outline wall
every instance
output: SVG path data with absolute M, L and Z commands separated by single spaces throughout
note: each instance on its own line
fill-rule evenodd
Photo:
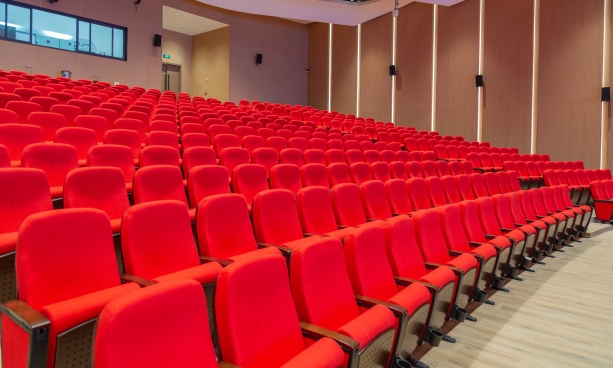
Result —
M 600 165 L 601 113 L 600 91 L 603 84 L 603 65 L 608 73 L 613 73 L 613 63 L 603 59 L 603 45 L 605 9 L 603 0 L 466 0 L 452 7 L 436 6 L 415 2 L 401 8 L 396 27 L 396 53 L 395 124 L 429 130 L 433 123 L 436 130 L 444 135 L 461 135 L 470 140 L 476 140 L 480 129 L 483 140 L 497 146 L 517 147 L 521 153 L 530 153 L 534 139 L 534 153 L 548 153 L 553 160 L 583 160 L 587 167 L 596 168 Z M 385 121 L 391 120 L 392 95 L 391 90 L 392 79 L 387 74 L 387 66 L 391 64 L 393 19 L 390 13 L 361 24 L 361 62 L 358 72 L 361 78 L 359 115 Z M 603 157 L 609 167 L 613 167 L 613 138 L 610 103 L 605 103 L 605 133 L 608 141 Z M 474 77 L 480 72 L 480 62 L 485 83 L 481 105 Z M 319 80 L 320 90 L 309 87 L 309 97 L 325 95 L 328 86 L 327 81 Z M 316 68 L 327 68 L 327 64 L 310 64 L 311 74 L 327 75 Z M 332 91 L 342 78 L 333 66 L 332 75 Z M 613 39 L 609 38 L 606 53 L 613 53 Z M 533 56 L 533 40 L 536 36 L 540 42 Z M 338 44 L 332 43 L 332 55 L 339 54 Z M 535 4 L 540 4 L 538 18 L 534 20 Z M 349 104 L 344 112 L 351 112 L 355 105 Z M 354 97 L 350 90 L 347 100 Z M 604 85 L 610 85 L 606 75 Z M 538 69 L 533 70 L 533 60 Z
M 219 29 L 193 36 L 193 66 L 192 73 L 193 95 L 203 96 L 209 98 L 216 98 L 222 101 L 229 100 L 230 90 L 230 27 L 224 27 Z
M 357 53 L 357 27 L 334 25 L 332 36 L 333 51 L 332 56 L 332 73 L 331 98 L 331 109 L 334 111 L 341 111 L 346 114 L 356 114 L 357 82 L 357 59 L 355 56 Z
M 187 35 L 163 29 L 162 34 L 162 53 L 170 55 L 171 59 L 164 59 L 164 62 L 181 66 L 181 91 L 192 94 L 192 36 Z M 160 79 L 160 85 L 162 82 Z
M 120 0 L 64 0 L 51 5 L 45 0 L 23 0 L 24 3 L 123 26 L 128 28 L 128 62 L 120 61 L 4 41 L 0 41 L 0 47 L 3 55 L 0 59 L 0 69 L 24 69 L 27 64 L 33 66 L 33 73 L 42 73 L 56 75 L 63 69 L 73 70 L 73 78 L 91 78 L 98 74 L 101 80 L 118 82 L 150 88 L 160 88 L 162 49 L 153 47 L 154 34 L 162 34 L 162 4 L 230 25 L 230 100 L 237 102 L 243 98 L 284 103 L 307 104 L 307 77 L 305 71 L 308 64 L 308 30 L 306 25 L 277 18 L 240 13 L 217 8 L 192 0 L 146 0 L 141 3 L 135 13 L 134 1 Z M 264 54 L 264 64 L 256 66 L 254 60 L 257 53 Z
M 318 109 L 328 110 L 328 96 L 329 92 L 328 88 L 329 64 L 329 24 L 321 23 L 312 23 L 308 25 L 308 62 L 307 67 L 310 71 L 308 74 L 308 104 Z

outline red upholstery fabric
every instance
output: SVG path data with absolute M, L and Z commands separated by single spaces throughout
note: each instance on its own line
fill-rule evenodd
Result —
M 184 175 L 188 177 L 188 180 L 192 169 L 197 166 L 208 165 L 217 165 L 216 157 L 215 153 L 213 149 L 209 147 L 191 147 L 183 150 L 183 160 L 182 164 Z M 227 172 L 228 171 L 224 170 L 226 178 L 227 180 Z
M 106 144 L 99 146 L 95 146 L 91 148 L 88 154 L 88 159 L 87 166 L 100 167 L 112 167 L 120 169 L 122 173 L 123 182 L 127 184 L 131 187 L 135 171 L 133 153 L 131 149 L 124 146 L 108 144 Z
M 400 179 L 391 179 L 385 183 L 385 188 L 387 199 L 390 209 L 393 214 L 407 214 L 412 213 L 413 209 L 411 205 L 407 190 L 407 186 L 405 181 Z
M 182 176 L 179 168 L 174 166 L 162 165 L 153 165 L 155 166 L 141 167 L 134 176 L 134 183 L 133 187 L 134 201 L 137 204 L 154 201 L 165 200 L 175 200 L 183 203 L 188 206 L 187 200 L 185 195 Z
M 446 205 L 447 201 L 443 191 L 442 184 L 440 178 L 436 177 L 429 177 L 425 179 L 426 183 L 427 190 L 428 196 L 433 207 L 442 206 Z
M 392 214 L 386 198 L 385 189 L 383 182 L 376 180 L 372 180 L 362 184 L 360 187 L 360 197 L 364 213 L 368 219 L 384 220 L 392 217 Z
M 302 153 L 299 149 L 293 148 L 288 148 L 281 151 L 280 156 L 280 164 L 292 164 L 300 168 L 304 165 Z
M 35 125 L 40 127 L 43 131 L 45 141 L 54 141 L 55 135 L 57 130 L 67 126 L 66 118 L 62 114 L 47 112 L 33 112 L 28 116 L 27 123 L 31 125 Z
M 293 195 L 291 191 L 280 189 L 273 189 L 256 195 L 253 202 L 253 225 L 257 241 L 260 242 L 279 245 L 304 238 L 302 232 Z
M 451 259 L 448 253 L 446 243 L 440 228 L 440 223 L 439 216 L 436 210 L 432 209 L 433 210 L 417 211 L 413 216 L 416 237 L 423 257 L 426 262 L 432 262 L 442 264 L 448 263 Z
M 55 142 L 58 143 L 68 144 L 72 146 L 76 149 L 80 167 L 86 164 L 89 149 L 97 145 L 98 143 L 95 132 L 90 129 L 77 127 L 67 127 L 58 129 L 55 135 Z
M 485 184 L 482 177 L 482 174 L 475 173 L 470 175 L 469 176 L 472 188 L 474 193 L 477 198 L 483 197 L 487 197 L 489 195 L 485 186 Z
M 357 162 L 350 165 L 350 174 L 352 182 L 358 185 L 360 185 L 367 181 L 372 180 L 371 172 L 370 171 L 370 167 L 367 163 L 363 162 Z
M 40 143 L 44 143 L 44 133 L 40 127 L 30 125 L 14 124 L 2 124 L 0 127 L 0 144 L 5 145 L 9 151 L 12 166 L 20 166 L 21 162 L 22 153 L 25 147 L 31 144 Z
M 200 202 L 203 199 L 210 196 L 220 194 L 229 194 L 230 192 L 227 175 L 227 171 L 224 167 L 216 165 L 205 165 L 195 167 L 189 171 L 188 184 L 188 190 L 190 202 L 190 206 L 193 208 L 197 207 Z M 194 148 L 190 150 L 195 150 L 200 148 Z
M 256 194 L 269 189 L 268 184 L 266 168 L 264 166 L 257 164 L 242 164 L 244 165 L 239 165 L 234 168 L 232 178 L 232 188 L 234 193 L 242 194 L 246 198 L 247 203 L 251 205 Z
M 301 225 L 303 232 L 315 234 L 324 234 L 338 230 L 331 203 L 331 198 L 330 193 L 326 188 L 320 187 L 308 187 L 300 190 L 297 195 L 296 200 L 297 209 Z
M 28 363 L 28 357 L 30 337 L 23 329 L 3 314 L 2 315 L 2 331 L 4 338 L 2 338 L 2 366 L 8 368 L 17 368 L 26 367 Z
M 441 229 L 445 238 L 448 249 L 467 253 L 471 252 L 475 252 L 482 255 L 487 259 L 497 256 L 496 250 L 490 244 L 484 244 L 476 248 L 471 248 L 469 241 L 463 228 L 461 219 L 460 210 L 458 205 L 447 205 L 437 209 L 438 211 L 441 224 Z
M 343 353 L 336 342 L 330 339 L 325 338 L 320 340 L 319 340 L 302 352 L 297 355 L 288 362 L 282 365 L 283 368 L 301 368 L 307 366 L 317 368 L 336 368 L 343 365 Z
M 427 185 L 425 180 L 420 178 L 413 178 L 406 181 L 408 192 L 411 200 L 412 208 L 422 210 L 431 208 L 432 206 L 428 197 Z
M 330 187 L 332 187 L 335 185 L 345 183 L 351 183 L 349 167 L 344 161 L 341 163 L 336 163 L 330 164 L 327 168 L 327 174 Z
M 384 234 L 385 243 L 387 258 L 394 275 L 414 279 L 418 279 L 428 273 L 425 267 L 420 251 L 416 242 L 413 221 L 407 216 L 397 216 L 386 221 L 382 226 Z
M 385 182 L 390 179 L 388 164 L 385 162 L 375 162 L 371 164 L 370 165 L 370 169 L 373 180 L 382 181 L 380 182 Z
M 64 187 L 64 208 L 95 208 L 104 211 L 111 220 L 121 220 L 125 212 L 130 206 L 126 190 L 124 177 L 120 169 L 112 167 L 89 167 L 72 170 L 67 176 Z M 112 227 L 113 234 L 119 232 L 119 226 Z
M 326 167 L 322 164 L 312 163 L 308 163 L 301 167 L 301 179 L 303 187 L 316 186 L 321 186 L 329 188 L 329 184 L 327 178 Z
M 31 102 L 21 101 L 9 101 L 6 105 L 6 109 L 14 111 L 18 115 L 20 124 L 26 124 L 28 119 L 29 115 L 34 112 L 42 112 L 42 109 L 40 105 Z
M 296 165 L 288 164 L 278 164 L 273 166 L 270 172 L 270 185 L 271 189 L 286 189 L 291 191 L 295 196 L 302 187 L 300 175 L 300 169 Z M 348 178 L 348 172 L 347 175 Z
M 58 143 L 54 144 L 49 144 L 39 143 L 27 146 L 24 150 L 22 156 L 22 166 L 30 168 L 35 168 L 42 169 L 47 175 L 51 187 L 55 187 L 62 188 L 66 175 L 73 169 L 78 168 L 78 160 L 76 150 L 72 146 Z M 59 195 L 55 195 L 54 198 L 62 197 L 61 190 L 59 190 Z
M 167 165 L 174 166 L 178 168 L 180 167 L 180 158 L 178 150 L 171 147 L 161 146 L 149 146 L 142 149 L 139 156 L 139 166 L 141 169 L 145 167 L 159 165 Z
M 108 129 L 109 131 L 109 125 L 108 120 L 101 116 L 87 115 L 80 115 L 75 118 L 74 122 L 74 126 L 77 127 L 87 128 L 93 130 L 96 134 L 98 142 L 103 142 L 104 136 Z
M 331 194 L 332 204 L 337 224 L 347 226 L 357 226 L 366 223 L 366 218 L 361 205 L 359 187 L 355 184 L 340 184 L 331 189 Z

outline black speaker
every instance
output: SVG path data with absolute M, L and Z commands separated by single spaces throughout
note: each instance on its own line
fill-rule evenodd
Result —
M 392 76 L 396 75 L 396 72 L 395 65 L 391 65 L 390 64 L 389 69 L 390 76 Z
M 606 102 L 610 101 L 611 100 L 610 87 L 603 87 L 601 97 L 602 95 L 601 101 Z
M 262 54 L 256 54 L 256 64 L 262 64 L 263 57 Z
M 483 75 L 476 75 L 476 87 L 484 87 L 484 80 Z
M 154 47 L 161 47 L 162 45 L 162 36 L 159 34 L 155 34 L 154 37 Z

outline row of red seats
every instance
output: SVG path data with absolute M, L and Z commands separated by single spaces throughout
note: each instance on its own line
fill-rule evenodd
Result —
M 613 212 L 613 180 L 608 179 L 604 180 L 599 179 L 591 181 L 589 186 L 589 190 L 593 198 L 593 203 L 596 214 L 596 218 L 603 223 L 611 223 Z
M 591 196 L 590 188 L 590 184 L 595 181 L 599 181 L 612 180 L 611 172 L 608 168 L 603 170 L 545 170 L 543 175 L 544 181 L 547 186 L 564 185 L 568 185 L 571 191 L 571 195 L 575 203 L 587 204 L 590 200 Z

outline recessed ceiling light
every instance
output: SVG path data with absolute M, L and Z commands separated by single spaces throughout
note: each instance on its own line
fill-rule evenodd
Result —
M 199 21 L 199 23 L 202 23 L 202 21 Z
M 177 13 L 174 15 L 178 16 L 180 14 Z

